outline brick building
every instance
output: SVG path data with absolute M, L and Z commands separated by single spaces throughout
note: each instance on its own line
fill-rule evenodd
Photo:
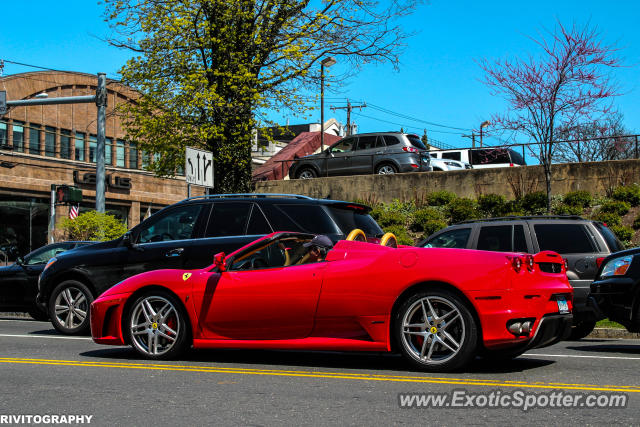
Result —
M 80 205 L 80 212 L 95 208 L 95 170 L 97 107 L 93 104 L 66 104 L 10 108 L 6 115 L 0 116 L 0 250 L 11 253 L 10 258 L 24 254 L 46 243 L 49 235 L 51 185 L 75 185 L 83 189 L 83 201 Z M 106 210 L 125 221 L 129 227 L 136 226 L 145 215 L 187 197 L 187 187 L 183 176 L 173 179 L 159 178 L 143 169 L 154 157 L 138 150 L 135 145 L 128 142 L 119 117 L 114 111 L 119 104 L 135 100 L 136 92 L 116 81 L 107 80 L 108 100 L 106 127 Z M 6 91 L 7 100 L 32 99 L 44 93 L 50 98 L 91 95 L 96 93 L 97 75 L 69 72 L 42 71 L 12 75 L 0 78 L 0 90 Z M 56 206 L 56 221 L 68 215 L 69 206 Z M 61 238 L 60 231 L 54 232 L 53 237 Z M 193 195 L 199 194 L 199 189 L 194 189 Z

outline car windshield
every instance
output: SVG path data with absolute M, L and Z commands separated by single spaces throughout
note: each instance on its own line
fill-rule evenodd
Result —
M 310 250 L 303 244 L 310 242 L 314 236 L 304 235 L 299 236 L 288 236 L 273 240 L 259 243 L 249 248 L 242 253 L 238 254 L 229 266 L 229 270 L 235 271 L 240 270 L 251 270 L 256 269 L 285 267 L 303 264 L 310 262 L 308 254 Z

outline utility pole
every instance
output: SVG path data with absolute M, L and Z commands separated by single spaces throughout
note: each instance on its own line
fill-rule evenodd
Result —
M 472 148 L 475 148 L 475 138 L 476 136 L 474 132 L 473 131 L 471 135 L 462 135 L 462 137 L 469 138 L 473 139 L 472 140 Z
M 366 102 L 361 105 L 357 105 L 355 106 L 351 105 L 349 100 L 347 98 L 347 106 L 345 107 L 337 107 L 331 106 L 330 109 L 335 112 L 337 110 L 346 109 L 347 113 L 347 136 L 351 135 L 351 122 L 350 118 L 351 116 L 351 112 L 354 108 L 358 108 L 361 112 L 362 108 L 367 108 Z

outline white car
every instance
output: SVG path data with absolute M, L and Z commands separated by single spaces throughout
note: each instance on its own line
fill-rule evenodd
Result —
M 440 159 L 435 156 L 434 153 L 430 153 L 431 157 L 431 166 L 433 167 L 433 171 L 444 171 L 457 170 L 472 169 L 472 167 L 469 163 L 461 161 L 446 159 Z

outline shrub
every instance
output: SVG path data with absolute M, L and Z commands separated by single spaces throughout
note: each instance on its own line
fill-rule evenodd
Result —
M 453 200 L 447 205 L 447 209 L 452 223 L 455 223 L 469 219 L 478 218 L 479 216 L 479 212 L 477 208 L 477 203 L 473 200 L 465 198 L 458 198 Z
M 528 193 L 521 199 L 520 203 L 524 211 L 530 214 L 537 214 L 546 211 L 547 205 L 547 196 L 545 192 L 541 191 L 536 192 Z
M 504 215 L 507 216 L 521 216 L 525 215 L 519 200 L 515 199 L 517 200 L 510 200 L 505 203 L 504 210 Z
M 434 233 L 444 228 L 448 225 L 446 221 L 442 220 L 430 220 L 425 222 L 423 226 L 423 230 L 424 232 L 422 237 L 423 239 L 428 237 Z
M 628 242 L 632 239 L 634 232 L 632 228 L 627 226 L 619 225 L 613 225 L 609 227 L 614 233 L 618 238 L 620 240 L 623 242 Z
M 570 205 L 565 203 L 561 203 L 553 208 L 553 213 L 557 215 L 582 215 L 583 211 L 583 207 L 580 205 Z
M 608 213 L 614 213 L 618 215 L 623 216 L 629 212 L 630 208 L 629 203 L 622 201 L 614 200 L 612 201 L 608 201 L 602 204 L 599 209 L 599 212 Z
M 102 241 L 111 240 L 119 237 L 127 231 L 125 224 L 121 222 L 113 216 L 95 211 L 89 211 L 80 215 L 74 219 L 65 218 L 61 220 L 60 227 L 68 233 L 70 240 L 85 240 Z
M 618 201 L 626 202 L 632 206 L 640 206 L 640 186 L 636 184 L 632 184 L 634 185 L 616 187 L 612 194 L 612 198 Z
M 413 239 L 409 235 L 407 230 L 403 226 L 397 225 L 392 225 L 387 227 L 383 227 L 383 231 L 386 233 L 389 232 L 393 233 L 396 237 L 398 244 L 407 245 L 413 245 L 414 243 Z
M 621 225 L 622 221 L 620 216 L 614 213 L 599 212 L 594 215 L 593 215 L 592 219 L 603 222 L 603 223 L 607 224 L 607 226 L 617 225 Z
M 486 194 L 478 197 L 477 201 L 479 209 L 485 214 L 491 216 L 500 216 L 504 214 L 505 210 L 506 200 L 504 196 L 496 194 Z
M 457 198 L 456 194 L 444 190 L 442 191 L 438 191 L 428 194 L 426 198 L 429 205 L 434 206 L 443 206 L 448 204 Z
M 564 195 L 563 201 L 565 205 L 570 206 L 578 206 L 584 208 L 589 207 L 592 201 L 592 197 L 590 193 L 586 191 L 574 191 L 568 193 Z
M 404 226 L 406 221 L 406 217 L 403 213 L 396 211 L 388 210 L 384 210 L 379 214 L 377 218 L 375 218 L 379 225 L 384 228 L 384 227 L 391 226 L 395 225 Z
M 434 221 L 438 221 L 446 223 L 444 215 L 441 210 L 434 207 L 426 207 L 415 211 L 412 217 L 411 226 L 411 230 L 418 232 L 425 231 L 425 225 L 429 222 Z

